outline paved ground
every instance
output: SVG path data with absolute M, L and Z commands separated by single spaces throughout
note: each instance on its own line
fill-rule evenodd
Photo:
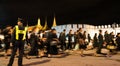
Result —
M 23 65 L 26 66 L 120 66 L 120 53 L 117 54 L 112 56 L 113 57 L 108 58 L 103 56 L 104 55 L 99 55 L 99 57 L 92 56 L 93 51 L 91 50 L 89 51 L 87 51 L 85 52 L 86 56 L 84 57 L 82 57 L 78 54 L 72 53 L 74 52 L 69 52 L 69 55 L 62 55 L 64 56 L 59 55 L 55 56 L 52 58 L 42 57 L 44 58 L 39 58 L 31 57 L 33 58 L 29 60 L 29 59 L 24 58 L 23 61 Z M 7 66 L 7 65 L 9 58 L 7 59 L 3 58 L 5 57 L 0 57 L 0 66 Z M 15 60 L 13 66 L 17 66 L 17 60 L 19 59 L 15 58 Z

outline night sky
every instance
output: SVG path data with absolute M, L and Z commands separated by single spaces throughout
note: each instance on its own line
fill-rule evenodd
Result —
M 87 24 L 98 25 L 111 24 L 115 22 L 116 23 L 120 23 L 120 4 L 119 0 L 0 0 L 0 27 L 3 27 L 7 25 L 12 25 L 12 26 L 16 24 L 18 16 L 24 19 L 26 23 L 27 21 L 29 25 L 35 25 L 37 23 L 37 19 L 40 18 L 41 18 L 41 22 L 43 26 L 46 18 L 47 18 L 48 25 L 51 26 L 53 21 L 54 14 L 55 14 L 57 23 L 58 25 L 67 24 Z

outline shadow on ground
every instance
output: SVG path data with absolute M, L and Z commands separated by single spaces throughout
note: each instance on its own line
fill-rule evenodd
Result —
M 26 64 L 22 65 L 25 66 L 37 65 L 48 62 L 50 62 L 50 59 L 46 59 L 48 60 L 39 61 Z
M 52 58 L 64 58 L 70 54 L 67 53 L 62 53 L 64 54 L 52 55 Z

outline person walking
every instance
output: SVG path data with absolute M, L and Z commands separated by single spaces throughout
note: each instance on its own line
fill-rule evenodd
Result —
M 3 31 L 2 34 L 3 32 L 4 37 L 5 49 L 5 56 L 6 60 L 8 57 L 7 54 L 8 56 L 8 51 L 10 48 L 11 35 L 12 32 L 11 31 L 12 27 L 11 26 L 7 26 Z

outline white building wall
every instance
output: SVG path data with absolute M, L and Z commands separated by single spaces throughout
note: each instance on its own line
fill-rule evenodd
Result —
M 69 25 L 61 25 L 54 27 L 51 28 L 55 28 L 57 30 L 58 34 L 58 37 L 61 31 L 62 33 L 63 29 L 66 29 L 66 34 L 68 34 L 70 29 L 71 30 L 73 31 L 73 33 L 79 29 L 80 28 L 84 29 L 83 30 L 83 32 L 86 31 L 88 35 L 88 33 L 89 33 L 91 37 L 92 38 L 93 38 L 95 33 L 99 34 L 99 30 L 102 30 L 104 36 L 104 32 L 107 31 L 109 32 L 107 33 L 114 32 L 115 35 L 117 35 L 117 33 L 120 33 L 120 27 L 114 29 L 110 26 L 112 25 L 108 25 L 96 26 L 85 24 L 78 24 L 78 26 L 77 28 L 77 24 L 73 24 L 73 28 L 72 28 L 72 24 L 67 24 Z M 85 28 L 82 28 L 83 26 Z

